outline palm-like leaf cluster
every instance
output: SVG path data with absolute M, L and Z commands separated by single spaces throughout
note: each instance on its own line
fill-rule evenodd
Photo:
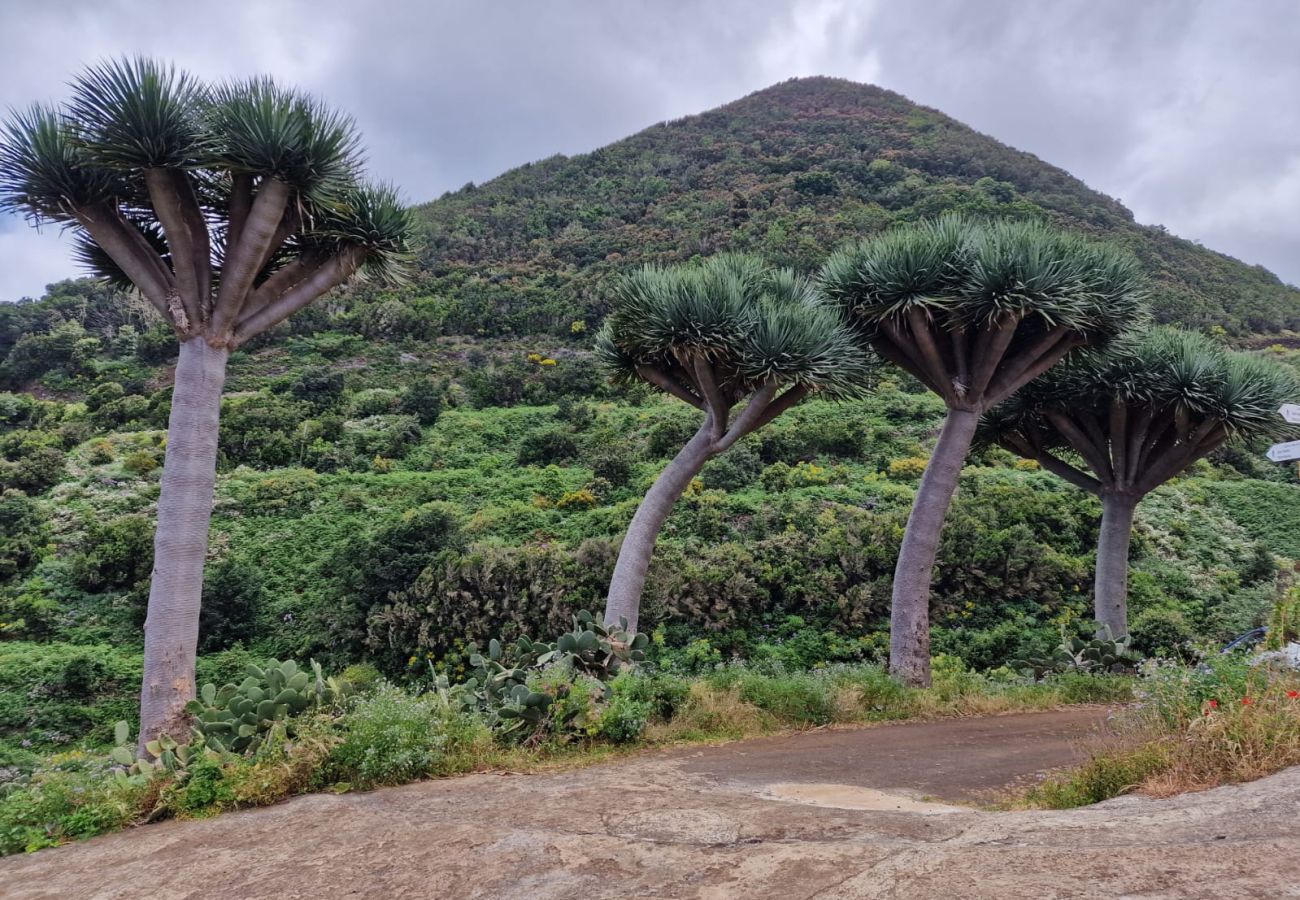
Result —
M 105 62 L 88 68 L 73 85 L 73 95 L 65 112 L 67 123 L 95 165 L 110 169 L 133 170 L 152 168 L 195 168 L 206 162 L 211 138 L 203 120 L 209 92 L 201 82 L 174 67 L 150 59 L 138 58 Z
M 351 247 L 365 250 L 365 260 L 360 271 L 368 277 L 387 284 L 400 284 L 407 276 L 409 263 L 413 256 L 410 245 L 416 226 L 414 217 L 408 207 L 402 203 L 395 188 L 386 184 L 371 185 L 354 184 L 315 210 L 314 226 L 296 243 L 299 248 L 323 255 L 332 255 Z
M 1230 436 L 1274 438 L 1284 436 L 1291 430 L 1277 412 L 1281 404 L 1300 396 L 1300 383 L 1290 370 L 1254 354 L 1230 351 L 1205 336 L 1167 327 L 1153 327 L 1125 335 L 1106 349 L 1085 352 L 1064 363 L 988 414 L 980 429 L 986 441 L 1008 433 L 1031 434 L 1042 447 L 1069 447 L 1071 442 L 1048 421 L 1047 413 L 1060 412 L 1073 416 L 1090 415 L 1102 421 L 1117 402 L 1129 408 L 1145 407 L 1155 414 L 1165 412 L 1185 420 L 1213 420 Z
M 985 325 L 1006 316 L 1037 317 L 1050 326 L 1060 325 L 1089 336 L 1108 335 L 1133 316 L 1143 300 L 1137 260 L 1123 251 L 1032 222 L 1012 221 L 977 223 L 954 214 L 939 219 L 897 229 L 839 250 L 827 260 L 820 281 L 828 296 L 843 304 L 866 325 L 904 318 L 916 308 L 942 319 L 947 329 Z
M 353 120 L 307 95 L 277 85 L 272 79 L 263 77 L 220 85 L 211 91 L 205 114 L 205 127 L 211 138 L 209 151 L 215 167 L 229 172 L 274 177 L 294 187 L 304 196 L 324 201 L 353 188 L 361 163 L 358 134 Z
M 77 138 L 76 132 L 57 108 L 43 104 L 36 104 L 25 110 L 12 113 L 0 134 L 0 210 L 24 216 L 35 222 L 48 221 L 67 223 L 75 220 L 75 210 L 112 201 L 124 191 L 123 182 L 114 173 L 96 165 L 90 152 Z
M 128 59 L 91 66 L 74 83 L 70 100 L 62 107 L 39 105 L 11 115 L 0 132 L 0 209 L 68 227 L 78 234 L 77 258 L 94 274 L 120 284 L 134 283 L 183 335 L 208 326 L 229 332 L 241 314 L 248 316 L 277 298 L 248 299 L 249 292 L 269 283 L 288 299 L 260 321 L 277 321 L 301 305 L 303 292 L 290 294 L 300 281 L 322 291 L 360 271 L 378 279 L 397 280 L 411 255 L 414 221 L 390 186 L 363 183 L 358 135 L 353 120 L 306 95 L 261 78 L 210 86 L 170 66 L 148 59 Z M 259 231 L 237 246 L 237 230 L 253 220 Z M 183 314 L 166 298 L 179 292 Z M 322 271 L 332 256 L 341 264 Z
M 869 358 L 859 349 L 836 307 L 826 301 L 811 281 L 788 270 L 773 270 L 754 257 L 722 254 L 699 264 L 666 268 L 647 266 L 625 277 L 615 286 L 611 313 L 597 339 L 597 354 L 616 377 L 631 380 L 645 377 L 648 371 L 667 376 L 703 402 L 705 390 L 699 383 L 698 365 L 705 363 L 730 403 L 764 384 L 800 386 L 839 398 L 864 391 L 870 374 Z

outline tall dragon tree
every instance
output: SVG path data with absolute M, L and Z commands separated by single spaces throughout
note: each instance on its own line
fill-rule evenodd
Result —
M 10 115 L 0 134 L 0 209 L 64 227 L 75 233 L 79 258 L 93 274 L 138 291 L 174 331 L 179 344 L 155 539 L 155 561 L 148 602 L 141 701 L 141 741 L 164 733 L 188 735 L 184 704 L 194 696 L 194 670 L 204 565 L 213 497 L 221 396 L 229 354 L 332 289 L 364 274 L 388 279 L 400 273 L 412 232 L 412 219 L 391 189 L 364 184 L 354 121 L 308 96 L 263 78 L 210 86 L 171 66 L 147 59 L 128 59 L 91 66 L 72 83 L 70 100 L 60 106 L 38 104 Z
M 1087 353 L 1070 360 L 987 415 L 981 424 L 979 439 L 998 443 L 1101 499 L 1102 511 L 1094 584 L 1095 616 L 1101 636 L 1127 636 L 1127 587 L 1130 547 L 1135 508 L 1146 495 L 1229 441 L 1278 436 L 1288 429 L 1278 412 L 1279 404 L 1297 396 L 1298 386 L 1293 373 L 1257 355 L 1229 351 L 1200 335 L 1167 328 L 1151 328 L 1121 340 L 1105 351 Z
M 597 353 L 617 380 L 644 382 L 700 410 L 703 415 L 697 432 L 661 473 L 640 503 L 623 541 L 611 581 L 605 613 L 607 624 L 626 619 L 630 631 L 636 631 L 642 592 L 657 536 L 679 497 L 707 462 L 811 395 L 843 399 L 865 390 L 871 371 L 870 356 L 858 347 L 838 308 L 827 302 L 809 280 L 786 269 L 771 269 L 753 257 L 720 254 L 700 264 L 663 268 L 648 266 L 620 279 L 613 292 L 612 311 L 597 339 Z
M 1135 259 L 1113 248 L 1029 222 L 973 223 L 956 216 L 901 227 L 835 252 L 821 270 L 822 289 L 849 312 L 859 338 L 945 400 L 948 414 L 916 495 L 896 565 L 892 592 L 890 672 L 909 684 L 929 684 L 929 600 L 933 568 L 943 524 L 981 415 L 1050 369 L 1077 348 L 1106 341 L 1130 322 L 1140 309 L 1141 281 Z

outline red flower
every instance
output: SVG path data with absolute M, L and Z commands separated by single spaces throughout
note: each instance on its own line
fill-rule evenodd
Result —
M 1251 697 L 1246 697 L 1241 700 L 1242 705 L 1251 705 L 1253 701 Z
M 1300 697 L 1300 691 L 1294 690 L 1287 690 L 1287 697 L 1293 699 Z
M 1210 699 L 1208 702 L 1209 707 L 1212 709 L 1218 707 L 1218 701 L 1215 699 Z

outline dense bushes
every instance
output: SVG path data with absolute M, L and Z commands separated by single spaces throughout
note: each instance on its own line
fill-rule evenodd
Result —
M 1191 670 L 1164 662 L 1148 663 L 1137 691 L 1140 703 L 1120 713 L 1088 762 L 1076 770 L 1061 774 L 1028 791 L 1023 802 L 1038 807 L 1067 808 L 1094 803 L 1135 789 L 1156 797 L 1256 778 L 1300 763 L 1300 678 L 1293 672 L 1252 665 L 1244 653 L 1213 657 Z
M 340 710 L 322 709 L 272 723 L 261 742 L 242 754 L 198 748 L 171 768 L 139 768 L 129 775 L 103 751 L 67 751 L 42 760 L 10 758 L 0 765 L 0 855 L 38 849 L 166 816 L 192 817 L 275 802 L 308 790 L 358 790 L 500 765 L 516 771 L 561 755 L 587 754 L 622 745 L 733 738 L 821 724 L 1043 708 L 1067 702 L 1125 699 L 1129 681 L 1081 675 L 1035 684 L 1013 678 L 981 676 L 951 659 L 939 658 L 932 689 L 906 689 L 875 666 L 834 667 L 816 672 L 785 673 L 780 667 L 721 666 L 695 679 L 645 665 L 617 672 L 603 667 L 598 655 L 581 659 L 575 656 L 530 662 L 512 681 L 524 702 L 503 697 L 480 703 L 481 683 L 472 679 L 453 686 L 443 677 L 428 691 L 406 690 L 381 682 L 353 697 Z M 544 696 L 549 702 L 521 728 L 506 709 L 530 710 L 528 698 Z

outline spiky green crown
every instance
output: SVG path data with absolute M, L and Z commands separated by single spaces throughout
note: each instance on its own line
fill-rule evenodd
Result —
M 163 168 L 189 171 L 204 216 L 213 228 L 218 266 L 233 178 L 240 176 L 283 181 L 293 191 L 293 206 L 302 221 L 296 243 L 321 248 L 347 245 L 363 252 L 367 272 L 384 278 L 396 275 L 411 252 L 414 224 L 390 186 L 363 184 L 358 138 L 353 120 L 303 93 L 278 86 L 267 77 L 211 86 L 171 67 L 147 58 L 115 60 L 90 67 L 73 83 L 72 98 L 62 107 L 39 105 L 11 115 L 0 130 L 0 210 L 21 214 L 36 222 L 50 221 L 78 231 L 78 213 L 109 203 L 151 240 L 158 226 L 141 176 L 145 170 Z M 95 275 L 119 282 L 124 276 L 103 252 L 82 242 L 78 257 Z
M 826 261 L 818 281 L 827 295 L 843 306 L 868 329 L 883 321 L 903 318 L 914 308 L 942 318 L 951 329 L 988 323 L 1006 314 L 1038 319 L 1047 326 L 1061 325 L 1095 340 L 1115 334 L 1139 313 L 1144 295 L 1138 262 L 1127 252 L 1029 221 L 976 222 L 955 214 L 893 230 L 838 250 Z
M 827 302 L 811 281 L 788 270 L 773 269 L 751 256 L 723 254 L 698 264 L 667 268 L 648 266 L 620 279 L 613 291 L 612 310 L 596 341 L 597 356 L 616 377 L 635 381 L 639 365 L 670 373 L 682 371 L 686 362 L 697 357 L 708 360 L 734 388 L 744 391 L 769 381 L 784 385 L 801 384 L 832 396 L 853 395 L 864 389 L 871 370 L 870 360 L 856 344 L 837 307 Z
M 1087 411 L 1103 417 L 1117 398 L 1130 406 L 1146 405 L 1156 410 L 1170 408 L 1195 418 L 1217 420 L 1234 437 L 1279 437 L 1292 431 L 1278 414 L 1279 406 L 1300 396 L 1300 382 L 1292 371 L 1259 355 L 1228 350 L 1205 336 L 1169 327 L 1151 327 L 1122 336 L 1105 350 L 1086 351 L 1064 362 L 989 413 L 980 427 L 983 440 L 992 441 L 1002 434 L 1035 430 L 1041 439 L 1056 434 L 1046 426 L 1044 415 L 1048 410 Z M 1063 446 L 1065 441 L 1057 434 L 1050 445 Z

